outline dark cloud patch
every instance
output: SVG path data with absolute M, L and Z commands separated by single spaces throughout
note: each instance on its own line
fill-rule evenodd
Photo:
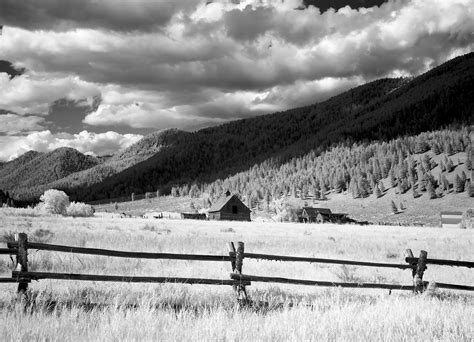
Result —
M 86 128 L 82 122 L 86 115 L 96 110 L 101 102 L 100 96 L 92 98 L 92 102 L 89 103 L 85 100 L 79 101 L 63 98 L 55 101 L 50 105 L 48 113 L 48 121 L 52 122 L 50 129 L 53 133 L 58 132 L 76 133 Z
M 272 8 L 258 7 L 254 9 L 252 6 L 248 5 L 242 11 L 237 9 L 227 12 L 224 17 L 225 25 L 229 36 L 238 41 L 250 41 L 256 39 L 259 35 L 264 34 L 267 30 L 271 28 L 274 11 Z
M 20 27 L 30 29 L 51 29 L 61 31 L 80 27 L 89 28 L 103 28 L 120 31 L 150 31 L 165 26 L 177 12 L 193 10 L 199 1 L 185 0 L 161 1 L 135 0 L 131 1 L 123 0 L 66 0 L 2 0 L 0 12 L 0 21 L 5 25 Z
M 337 10 L 346 6 L 350 6 L 352 9 L 367 8 L 383 5 L 381 4 L 388 2 L 388 0 L 303 0 L 304 7 L 313 6 L 319 8 L 321 12 L 324 12 L 331 8 Z
M 19 68 L 14 66 L 11 62 L 3 60 L 0 60 L 0 73 L 7 73 L 11 79 L 17 76 L 22 75 L 25 71 L 25 69 L 23 68 Z

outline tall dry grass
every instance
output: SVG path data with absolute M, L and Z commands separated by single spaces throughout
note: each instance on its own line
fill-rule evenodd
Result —
M 349 290 L 253 283 L 248 290 L 252 299 L 268 304 L 254 309 L 239 309 L 231 287 L 218 286 L 133 284 L 42 280 L 30 284 L 33 301 L 27 309 L 16 302 L 15 285 L 3 284 L 0 293 L 0 336 L 6 340 L 266 340 L 378 340 L 436 340 L 467 341 L 473 338 L 473 295 L 440 290 L 433 295 L 414 296 L 410 293 L 394 291 L 390 296 L 385 290 Z M 323 225 L 280 224 L 123 219 L 107 216 L 91 218 L 37 217 L 7 215 L 0 210 L 0 236 L 10 236 L 16 232 L 26 232 L 31 240 L 61 244 L 127 250 L 186 253 L 225 254 L 227 241 L 244 241 L 246 250 L 252 252 L 394 262 L 402 262 L 404 249 L 411 248 L 417 254 L 420 249 L 426 249 L 429 257 L 472 260 L 473 235 L 466 230 L 395 227 L 368 227 Z M 203 277 L 228 279 L 231 264 L 224 262 L 200 262 L 161 260 L 140 260 L 38 251 L 30 251 L 30 270 L 83 273 Z M 411 284 L 411 271 L 299 263 L 263 262 L 244 260 L 244 273 L 332 281 L 345 280 Z M 428 280 L 469 284 L 474 284 L 474 272 L 462 268 L 429 266 L 424 276 Z M 0 270 L 5 277 L 9 275 L 8 260 L 3 256 L 4 263 Z

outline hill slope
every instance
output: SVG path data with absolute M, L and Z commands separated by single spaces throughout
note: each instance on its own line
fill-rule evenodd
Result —
M 28 152 L 15 160 L 4 165 L 0 171 L 0 188 L 9 190 L 14 188 L 27 187 L 31 187 L 51 182 L 65 177 L 72 173 L 82 170 L 90 168 L 98 164 L 98 160 L 94 157 L 85 155 L 74 149 L 63 147 L 48 153 L 40 153 L 32 151 Z
M 106 159 L 96 158 L 97 162 L 86 167 L 78 169 L 59 178 L 47 178 L 45 182 L 34 183 L 30 182 L 26 188 L 24 183 L 15 183 L 12 178 L 6 178 L 0 179 L 0 187 L 9 190 L 14 190 L 13 193 L 16 199 L 25 201 L 29 201 L 39 197 L 45 190 L 52 188 L 68 190 L 68 189 L 87 186 L 91 186 L 100 182 L 107 178 L 112 176 L 123 170 L 147 159 L 156 153 L 173 144 L 176 138 L 189 133 L 173 129 L 155 132 L 146 136 L 134 144 L 122 151 Z M 37 165 L 40 173 L 44 173 L 41 166 Z M 22 158 L 27 158 L 22 156 L 16 160 Z
M 452 60 L 412 80 L 400 79 L 384 79 L 366 84 L 334 97 L 322 103 L 255 118 L 232 122 L 178 137 L 173 146 L 156 154 L 151 158 L 107 179 L 101 185 L 73 191 L 73 197 L 85 200 L 92 200 L 138 193 L 160 189 L 165 192 L 169 191 L 172 184 L 211 181 L 246 169 L 271 157 L 281 162 L 314 150 L 317 155 L 333 144 L 367 140 L 387 140 L 403 135 L 411 135 L 445 126 L 454 122 L 471 123 L 474 110 L 474 52 Z

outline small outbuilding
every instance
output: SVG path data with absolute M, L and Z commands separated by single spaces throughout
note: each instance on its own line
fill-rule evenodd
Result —
M 458 211 L 442 211 L 441 214 L 441 227 L 444 228 L 459 228 L 461 225 L 463 217 L 463 213 Z
M 337 213 L 333 213 L 330 209 L 326 208 L 303 207 L 303 208 L 299 217 L 300 222 L 309 223 L 346 223 L 351 221 L 347 216 L 347 214 Z
M 181 213 L 181 218 L 184 219 L 189 219 L 202 220 L 206 220 L 207 217 L 206 216 L 204 213 Z
M 246 221 L 250 221 L 250 215 L 251 211 L 238 197 L 238 196 L 227 191 L 225 195 L 217 200 L 211 207 L 208 212 L 208 218 L 212 220 L 227 220 Z

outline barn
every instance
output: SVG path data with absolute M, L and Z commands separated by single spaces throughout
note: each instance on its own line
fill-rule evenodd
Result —
M 329 222 L 334 223 L 346 223 L 351 221 L 347 216 L 347 214 L 335 213 L 331 212 L 331 210 L 327 208 L 323 208 L 303 207 L 299 216 L 299 221 L 306 223 L 325 223 Z
M 315 223 L 313 222 L 321 223 L 329 221 L 329 217 L 331 214 L 331 210 L 326 208 L 303 207 L 302 211 L 301 212 L 300 220 L 301 222 L 310 223 Z
M 228 191 L 224 196 L 216 201 L 211 207 L 208 212 L 208 218 L 212 220 L 227 220 L 246 221 L 250 221 L 250 216 L 251 210 L 239 199 L 237 195 L 232 194 Z
M 458 211 L 442 211 L 441 214 L 441 227 L 444 228 L 459 228 L 461 225 L 463 217 L 463 213 Z

